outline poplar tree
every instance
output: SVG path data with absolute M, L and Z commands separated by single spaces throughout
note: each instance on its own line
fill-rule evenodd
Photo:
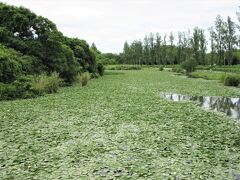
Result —
M 238 44 L 237 43 L 237 37 L 235 33 L 236 33 L 236 26 L 234 22 L 233 22 L 229 16 L 228 15 L 226 26 L 227 26 L 226 29 L 226 40 L 227 52 L 226 56 L 227 62 L 228 65 L 232 65 L 233 57 L 233 53 L 234 45 Z

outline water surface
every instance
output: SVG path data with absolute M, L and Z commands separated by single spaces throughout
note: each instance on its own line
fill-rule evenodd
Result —
M 176 102 L 181 101 L 195 101 L 199 102 L 199 106 L 200 106 L 206 109 L 211 110 L 218 112 L 222 112 L 231 117 L 235 119 L 239 119 L 240 121 L 240 98 L 232 98 L 224 97 L 204 96 L 190 96 L 172 93 L 164 93 L 160 95 L 162 96 L 161 97 L 168 99 L 169 99 Z

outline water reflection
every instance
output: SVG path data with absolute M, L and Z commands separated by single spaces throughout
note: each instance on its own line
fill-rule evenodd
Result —
M 215 111 L 227 113 L 226 114 L 229 116 L 236 119 L 240 119 L 240 98 L 232 98 L 220 97 L 202 96 L 189 96 L 178 94 L 165 93 L 160 95 L 162 96 L 162 97 L 176 102 L 181 101 L 197 101 L 199 102 L 199 106 L 203 107 L 203 108 Z

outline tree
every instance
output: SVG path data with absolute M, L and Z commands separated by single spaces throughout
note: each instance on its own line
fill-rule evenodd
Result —
M 202 64 L 200 62 L 199 56 L 200 42 L 200 31 L 198 27 L 194 28 L 192 37 L 191 41 L 193 53 L 193 56 L 195 60 L 198 64 Z
M 161 44 L 162 42 L 161 37 L 159 33 L 156 33 L 155 37 L 156 36 L 155 52 L 155 59 L 157 63 L 158 64 L 162 64 L 162 55 Z
M 215 35 L 214 35 L 216 43 L 216 47 L 218 56 L 217 64 L 220 65 L 224 64 L 225 66 L 224 53 L 224 40 L 225 36 L 224 38 L 225 30 L 224 23 L 222 17 L 219 15 L 218 15 L 215 22 Z
M 211 50 L 210 54 L 211 52 L 210 60 L 210 64 L 213 65 L 214 64 L 216 60 L 215 56 L 216 52 L 216 49 L 215 38 L 216 40 L 215 35 L 216 35 L 213 29 L 213 27 L 211 27 L 210 29 L 209 27 L 210 39 L 210 46 Z
M 90 48 L 95 52 L 99 54 L 101 54 L 101 53 L 97 48 L 95 44 L 96 43 L 92 43 L 91 47 Z
M 150 33 L 149 38 L 150 52 L 150 64 L 156 64 L 155 59 L 155 43 L 154 42 L 155 38 L 153 33 Z
M 167 44 L 166 40 L 167 36 L 165 33 L 163 40 L 163 46 L 162 44 L 163 48 L 162 46 L 162 52 L 163 64 L 167 64 Z
M 177 63 L 180 64 L 178 63 L 182 62 L 183 52 L 183 33 L 182 32 L 178 32 L 178 36 L 177 51 Z
M 237 44 L 237 36 L 235 35 L 236 31 L 236 27 L 234 22 L 233 22 L 229 16 L 228 15 L 226 26 L 227 26 L 226 31 L 226 36 L 227 52 L 227 58 L 226 58 L 228 63 L 226 64 L 231 65 L 232 65 L 233 57 L 233 53 L 234 45 Z
M 205 65 L 206 63 L 206 59 L 207 43 L 206 38 L 204 32 L 204 30 L 200 29 L 199 32 L 199 46 L 200 44 L 199 49 L 200 47 L 199 52 L 200 64 Z
M 147 36 L 145 36 L 143 44 L 143 49 L 144 55 L 143 53 L 144 58 L 144 62 L 146 62 L 143 64 L 151 64 L 150 59 L 150 53 L 149 40 Z
M 130 48 L 128 43 L 127 40 L 124 44 L 123 54 L 124 58 L 124 63 L 129 64 L 130 62 Z
M 169 51 L 170 49 L 169 54 L 169 62 L 170 64 L 174 64 L 174 36 L 172 31 L 169 36 L 170 47 Z

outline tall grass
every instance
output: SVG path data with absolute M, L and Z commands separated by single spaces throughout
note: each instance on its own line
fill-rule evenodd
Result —
M 60 83 L 63 81 L 59 78 L 59 74 L 55 72 L 54 71 L 51 75 L 47 76 L 46 74 L 42 74 L 36 77 L 33 85 L 33 89 L 39 94 L 50 93 L 55 93 L 59 89 Z
M 90 80 L 90 76 L 89 72 L 85 72 L 80 76 L 79 80 L 82 86 L 86 86 L 87 85 L 89 80 Z

